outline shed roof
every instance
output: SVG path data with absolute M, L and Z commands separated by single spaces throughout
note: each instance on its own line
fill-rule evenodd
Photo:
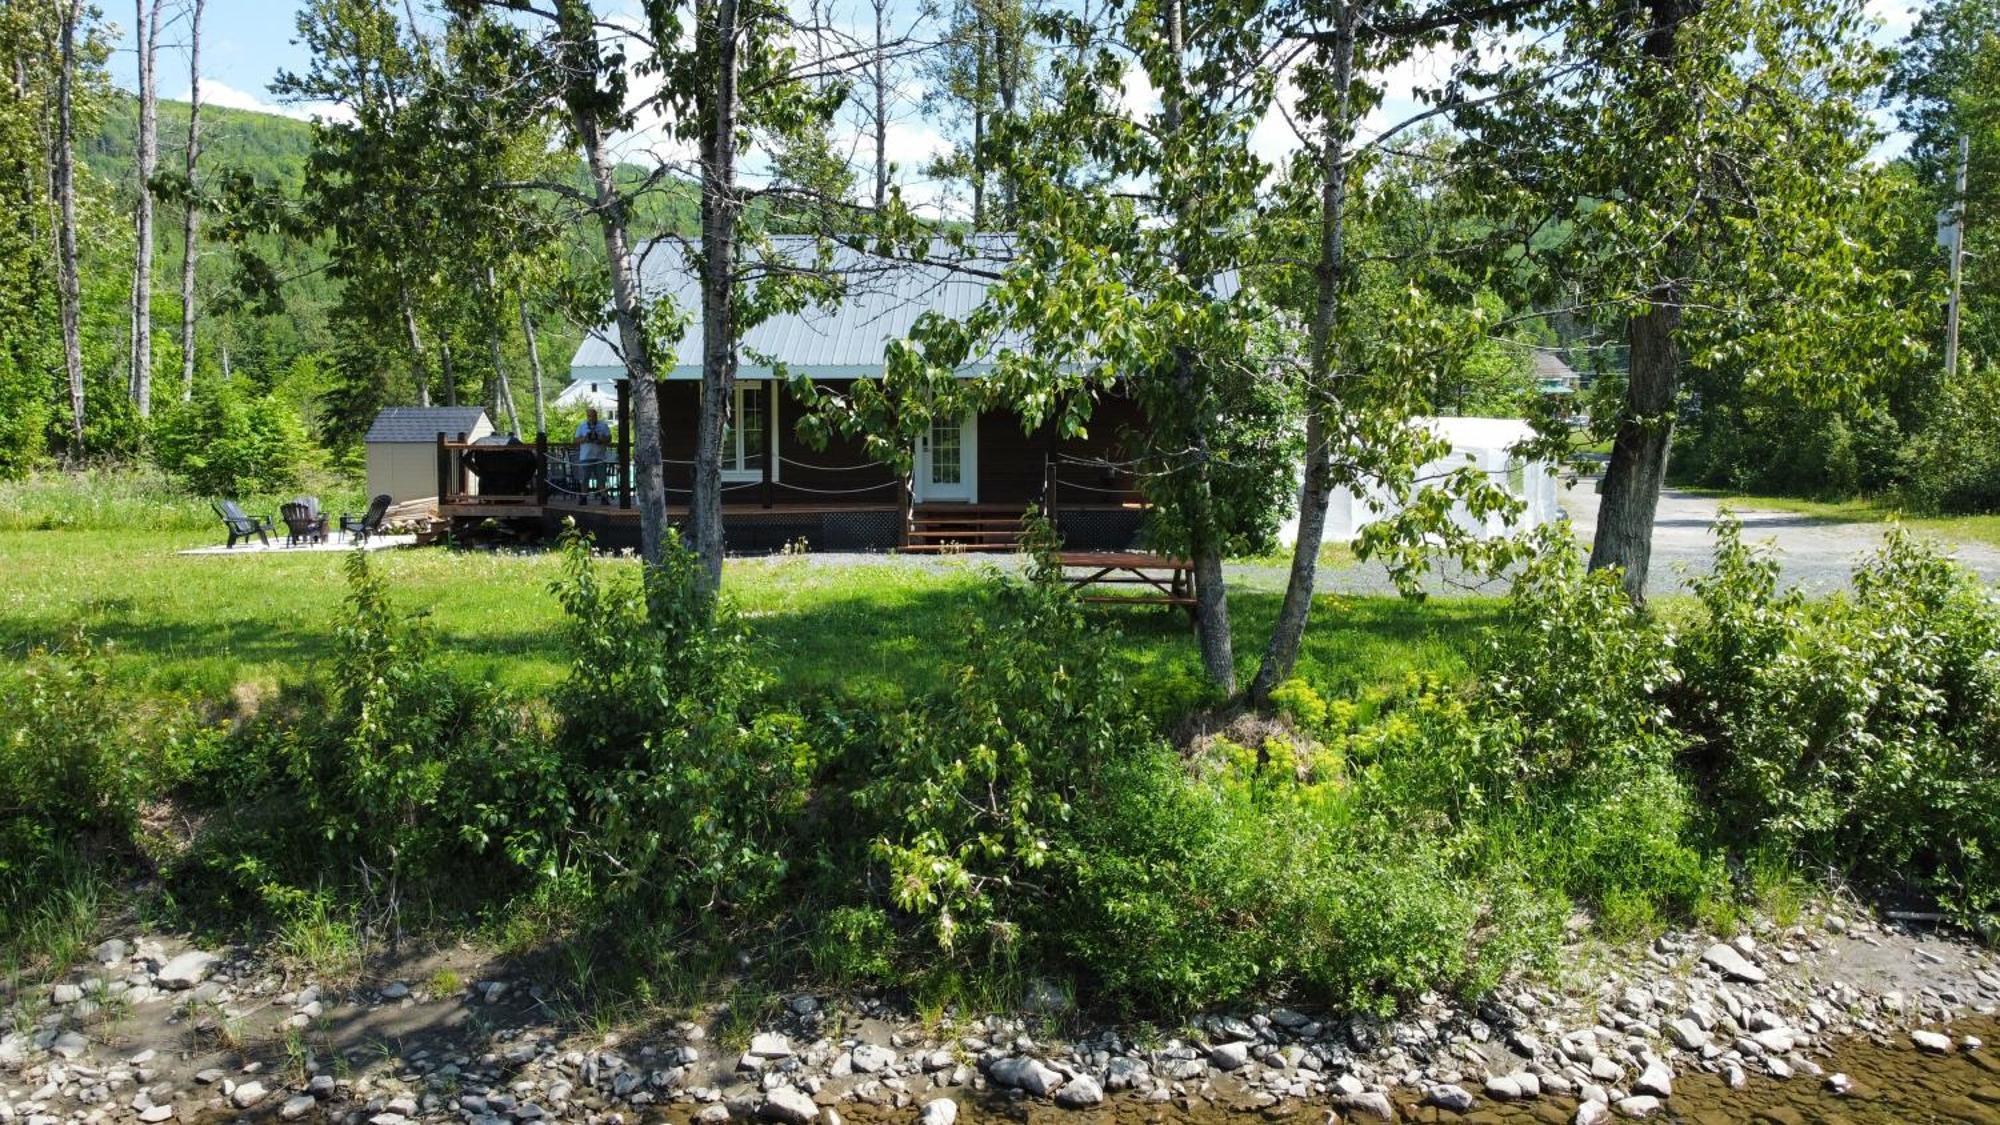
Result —
M 994 277 L 1013 259 L 1011 235 L 981 235 L 962 250 L 939 238 L 921 261 L 884 258 L 850 246 L 831 246 L 827 268 L 847 286 L 843 299 L 828 306 L 809 305 L 798 312 L 773 315 L 749 330 L 742 341 L 738 375 L 750 379 L 770 377 L 774 360 L 792 372 L 816 378 L 845 379 L 880 376 L 888 343 L 907 337 L 919 317 L 931 313 L 962 320 L 983 302 Z M 701 378 L 702 321 L 699 277 L 691 261 L 699 243 L 660 238 L 640 249 L 640 283 L 649 299 L 665 297 L 691 318 L 672 356 L 661 357 L 661 377 L 671 379 Z M 614 328 L 605 325 L 588 333 L 571 364 L 572 381 L 621 379 L 626 375 Z M 818 241 L 809 236 L 775 236 L 771 240 L 777 259 L 817 270 Z M 1002 336 L 985 355 L 963 365 L 956 374 L 969 378 L 990 371 L 997 352 L 1025 344 L 1019 336 Z M 1234 275 L 1219 280 L 1217 289 L 1226 297 L 1238 288 Z
M 1571 381 L 1577 379 L 1577 374 L 1561 356 L 1552 351 L 1536 347 L 1532 352 L 1533 373 L 1538 381 Z
M 472 433 L 486 416 L 482 407 L 387 407 L 379 413 L 363 438 L 366 443 L 434 442 L 439 431 L 454 436 L 460 433 Z

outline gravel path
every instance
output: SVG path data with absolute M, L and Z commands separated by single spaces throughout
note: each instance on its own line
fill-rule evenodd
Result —
M 1782 582 L 1817 594 L 1848 587 L 1854 561 L 1879 547 L 1886 524 L 1838 521 L 1779 511 L 1737 508 L 1748 541 L 1771 543 L 1779 552 Z M 1656 522 L 1648 591 L 1655 596 L 1685 592 L 1686 578 L 1711 570 L 1714 540 L 1711 531 L 1723 503 L 1715 498 L 1668 488 L 1663 494 Z M 1396 592 L 1385 569 L 1377 563 L 1365 562 L 1320 571 L 1319 590 L 1330 593 L 1383 594 Z M 1593 479 L 1585 479 L 1561 492 L 1562 506 L 1586 544 L 1595 528 L 1599 500 Z M 2000 548 L 1975 542 L 1949 544 L 1960 562 L 1989 584 L 2000 583 Z M 1450 567 L 1426 581 L 1426 588 L 1436 595 L 1472 593 L 1503 594 L 1506 588 L 1503 582 L 1479 582 Z M 1282 590 L 1285 578 L 1284 569 L 1258 566 L 1233 566 L 1230 579 L 1247 589 Z

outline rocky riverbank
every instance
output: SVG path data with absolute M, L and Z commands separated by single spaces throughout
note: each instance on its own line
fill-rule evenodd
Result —
M 610 1029 L 564 1006 L 544 983 L 463 949 L 396 961 L 344 989 L 288 975 L 258 950 L 204 951 L 153 934 L 107 941 L 63 979 L 11 989 L 0 1036 L 0 1125 L 98 1125 L 248 1118 L 368 1125 L 707 1122 L 754 1118 L 794 1125 L 839 1125 L 843 1114 L 953 1125 L 961 1105 L 1003 1097 L 1085 1112 L 1102 1105 L 1323 1114 L 1327 1121 L 1464 1113 L 1501 1103 L 1532 1106 L 1536 1120 L 1592 1122 L 1673 1112 L 1676 1081 L 1701 1071 L 1737 1088 L 1762 1075 L 1861 1096 L 1857 1081 L 1829 1067 L 1831 1047 L 1850 1036 L 1871 1037 L 2000 1072 L 1983 1043 L 1954 1024 L 2000 1009 L 2000 963 L 1987 948 L 1925 927 L 1817 912 L 1794 926 L 1763 925 L 1730 941 L 1676 932 L 1638 949 L 1605 949 L 1579 937 L 1555 978 L 1511 985 L 1471 1007 L 1429 995 L 1390 1021 L 1272 1007 L 1199 1016 L 1173 1032 L 1094 1026 L 1050 986 L 1032 988 L 1019 1014 L 920 1021 L 888 999 L 790 994 L 754 1029 L 712 1019 L 660 1020 Z

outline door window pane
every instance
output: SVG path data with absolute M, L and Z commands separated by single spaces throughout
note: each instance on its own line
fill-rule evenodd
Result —
M 961 425 L 959 419 L 934 419 L 931 426 L 930 440 L 931 452 L 931 483 L 943 485 L 961 484 L 963 455 Z
M 768 401 L 764 384 L 752 384 L 739 388 L 738 424 L 741 434 L 741 469 L 754 470 L 762 468 L 766 453 Z

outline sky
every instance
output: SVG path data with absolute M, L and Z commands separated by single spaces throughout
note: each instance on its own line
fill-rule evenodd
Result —
M 203 28 L 203 96 L 205 103 L 307 117 L 326 108 L 278 103 L 268 86 L 281 70 L 302 70 L 309 62 L 306 51 L 293 43 L 298 0 L 207 0 Z M 915 83 L 906 83 L 891 115 L 891 158 L 899 167 L 906 198 L 919 205 L 936 202 L 934 188 L 917 171 L 928 158 L 949 148 L 943 134 L 917 111 Z M 188 94 L 185 15 L 179 0 L 168 0 L 171 23 L 162 28 L 159 89 L 161 97 L 185 101 Z M 1389 97 L 1376 114 L 1375 129 L 1406 114 L 1416 105 L 1411 89 L 1446 68 L 1448 59 L 1417 59 L 1390 76 Z M 128 90 L 136 88 L 136 59 L 128 32 L 136 13 L 112 3 L 105 14 L 115 26 L 115 49 L 110 64 L 113 81 Z M 1891 44 L 1909 31 L 1922 0 L 1868 0 L 1868 9 L 1880 24 L 1877 41 Z M 1281 117 L 1274 113 L 1252 138 L 1261 156 L 1274 161 L 1295 147 L 1296 139 Z M 643 132 L 621 139 L 628 159 L 658 150 L 658 139 Z M 1891 134 L 1877 150 L 1877 158 L 1892 158 L 1906 146 L 1908 138 Z M 1127 89 L 1128 102 L 1143 103 L 1152 95 L 1140 79 Z M 849 141 L 858 142 L 859 124 L 851 121 L 843 127 Z M 917 10 L 917 0 L 901 0 L 911 14 Z M 1894 125 L 1885 112 L 1880 119 L 1885 131 Z

